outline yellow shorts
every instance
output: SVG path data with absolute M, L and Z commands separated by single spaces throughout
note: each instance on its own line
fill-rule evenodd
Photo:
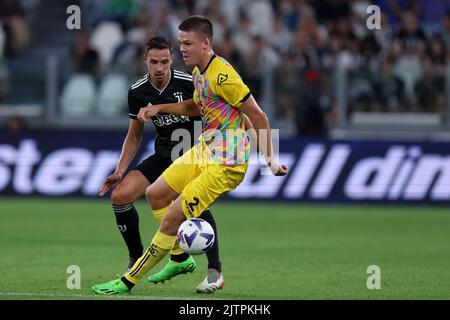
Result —
M 182 210 L 187 219 L 200 216 L 200 214 L 225 193 L 235 189 L 242 181 L 247 170 L 248 164 L 231 167 L 216 163 L 212 158 L 212 154 L 208 147 L 202 143 L 198 143 L 170 165 L 163 173 L 164 179 L 172 189 L 182 196 Z

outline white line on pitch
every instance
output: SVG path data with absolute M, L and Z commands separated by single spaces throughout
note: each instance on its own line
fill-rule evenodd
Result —
M 179 298 L 173 297 L 151 296 L 135 296 L 131 295 L 125 296 L 118 296 L 114 295 L 110 296 L 102 296 L 91 294 L 93 295 L 77 294 L 53 293 L 43 293 L 21 292 L 0 292 L 0 296 L 17 296 L 40 297 L 65 297 L 88 298 L 99 298 L 106 299 L 104 298 L 123 299 L 143 299 L 166 300 L 194 300 L 194 298 Z

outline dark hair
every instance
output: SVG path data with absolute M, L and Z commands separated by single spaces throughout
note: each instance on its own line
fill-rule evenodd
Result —
M 178 28 L 180 31 L 184 31 L 188 32 L 192 31 L 201 35 L 207 38 L 212 42 L 213 32 L 213 26 L 210 20 L 203 16 L 198 15 L 194 15 L 189 17 L 182 21 Z
M 147 41 L 144 50 L 145 53 L 149 52 L 152 49 L 158 49 L 162 50 L 165 49 L 169 49 L 170 53 L 172 53 L 172 48 L 170 42 L 165 38 L 160 36 L 156 36 Z

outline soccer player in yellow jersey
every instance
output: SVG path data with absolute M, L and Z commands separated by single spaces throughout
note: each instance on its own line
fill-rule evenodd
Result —
M 279 164 L 272 152 L 272 139 L 268 120 L 265 114 L 260 108 L 239 75 L 225 59 L 214 54 L 212 47 L 213 26 L 207 18 L 200 16 L 191 16 L 180 23 L 178 40 L 185 65 L 195 66 L 192 73 L 195 88 L 193 99 L 178 103 L 146 106 L 140 109 L 138 119 L 145 122 L 157 113 L 170 113 L 191 116 L 202 115 L 202 131 L 200 142 L 175 161 L 163 173 L 146 191 L 146 196 L 154 213 L 164 217 L 158 230 L 153 238 L 149 247 L 128 272 L 120 278 L 91 287 L 95 293 L 104 295 L 121 294 L 128 294 L 135 284 L 169 252 L 176 242 L 176 232 L 183 221 L 199 215 L 225 193 L 234 189 L 243 181 L 248 165 L 250 146 L 245 129 L 245 115 L 249 118 L 256 131 L 259 145 L 273 174 L 279 176 L 287 174 L 288 170 L 287 166 Z

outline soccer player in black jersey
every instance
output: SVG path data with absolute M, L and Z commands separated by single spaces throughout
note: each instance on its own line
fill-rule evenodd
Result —
M 137 120 L 139 110 L 142 106 L 178 102 L 191 99 L 194 91 L 192 76 L 186 73 L 171 69 L 172 61 L 172 50 L 168 41 L 161 37 L 154 37 L 147 42 L 144 52 L 144 59 L 148 69 L 148 74 L 133 84 L 128 93 L 129 115 L 130 119 L 128 132 L 123 144 L 121 155 L 114 173 L 107 177 L 100 192 L 100 196 L 105 195 L 110 189 L 114 188 L 111 195 L 112 206 L 116 219 L 117 225 L 128 248 L 129 254 L 128 270 L 144 252 L 139 229 L 139 217 L 133 203 L 144 195 L 146 190 L 180 154 L 172 156 L 173 147 L 180 142 L 172 140 L 172 133 L 178 129 L 184 129 L 190 131 L 191 143 L 186 150 L 194 144 L 194 122 L 201 118 L 167 114 L 158 114 L 152 118 L 157 134 L 155 145 L 155 153 L 146 159 L 125 176 L 125 172 L 134 158 L 139 148 L 142 139 L 144 123 Z M 207 253 L 208 263 L 208 274 L 202 282 L 196 288 L 197 292 L 210 293 L 222 288 L 224 283 L 219 256 L 216 225 L 211 212 L 207 208 L 200 217 L 210 223 L 216 234 L 215 243 Z M 196 268 L 194 259 L 176 245 L 171 251 L 171 256 L 167 265 L 158 273 L 150 276 L 149 280 L 154 283 L 163 282 L 179 274 L 191 272 Z M 157 220 L 161 222 L 162 216 L 157 212 L 153 212 Z

